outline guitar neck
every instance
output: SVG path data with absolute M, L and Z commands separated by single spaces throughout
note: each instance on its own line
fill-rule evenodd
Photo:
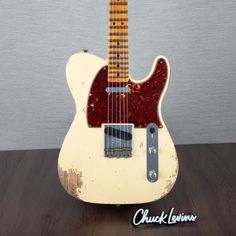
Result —
M 129 60 L 128 55 L 129 57 L 128 48 L 128 0 L 109 0 L 109 51 L 108 72 L 109 70 L 108 81 L 111 82 L 125 82 L 129 81 Z

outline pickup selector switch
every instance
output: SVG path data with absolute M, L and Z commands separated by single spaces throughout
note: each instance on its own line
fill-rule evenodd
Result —
M 155 128 L 154 127 L 150 127 L 150 133 L 153 134 L 155 133 Z

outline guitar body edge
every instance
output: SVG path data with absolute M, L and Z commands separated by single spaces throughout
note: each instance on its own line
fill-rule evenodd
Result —
M 72 124 L 67 134 L 61 149 L 58 162 L 58 170 L 60 181 L 67 192 L 74 197 L 86 202 L 105 204 L 137 204 L 155 201 L 165 196 L 172 188 L 177 178 L 178 172 L 178 161 L 174 145 L 170 135 L 164 123 L 161 113 L 161 104 L 168 85 L 169 77 L 169 65 L 167 59 L 162 56 L 157 58 L 154 63 L 152 70 L 147 78 L 141 81 L 136 82 L 131 79 L 132 83 L 143 83 L 148 80 L 153 73 L 159 60 L 163 60 L 167 63 L 168 69 L 168 77 L 164 88 L 159 99 L 157 109 L 158 116 L 163 127 L 158 130 L 158 152 L 159 178 L 156 182 L 152 183 L 147 180 L 146 173 L 146 128 L 133 128 L 133 138 L 132 142 L 133 152 L 131 158 L 104 158 L 104 127 L 90 128 L 88 125 L 87 113 L 88 99 L 93 82 L 100 70 L 107 65 L 107 61 L 88 53 L 79 53 L 73 55 L 68 62 L 66 72 L 68 84 L 76 105 L 76 114 Z

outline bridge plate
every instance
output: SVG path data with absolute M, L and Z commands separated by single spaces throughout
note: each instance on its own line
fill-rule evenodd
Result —
M 133 125 L 125 124 L 112 125 L 106 124 L 108 125 L 104 125 L 104 133 L 105 143 L 104 152 L 104 156 L 110 158 L 114 157 L 119 158 L 128 158 L 132 156 L 132 129 Z

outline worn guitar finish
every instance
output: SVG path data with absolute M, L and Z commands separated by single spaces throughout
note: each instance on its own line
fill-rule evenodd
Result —
M 110 113 L 118 110 L 117 114 L 113 114 L 115 118 L 113 123 L 123 123 L 126 119 L 126 113 L 122 111 L 123 105 L 127 96 L 128 96 L 128 122 L 134 124 L 135 127 L 140 128 L 145 128 L 150 123 L 156 123 L 160 129 L 162 126 L 160 117 L 156 109 L 168 79 L 168 68 L 167 63 L 164 58 L 160 58 L 162 59 L 158 60 L 153 72 L 148 80 L 140 83 L 131 81 L 124 83 L 125 85 L 129 87 L 131 92 L 127 94 L 118 94 L 110 95 L 114 97 L 109 99 L 110 104 Z M 100 70 L 95 79 L 91 88 L 90 95 L 88 101 L 87 113 L 88 119 L 88 125 L 91 127 L 101 127 L 101 125 L 105 123 L 109 123 L 107 114 L 108 112 L 108 97 L 106 91 L 108 84 L 107 80 L 108 76 L 108 67 L 106 66 Z M 112 86 L 115 86 L 119 83 L 117 83 Z M 113 107 L 113 111 L 111 110 Z
M 178 160 L 173 142 L 162 117 L 161 106 L 169 81 L 169 62 L 164 56 L 157 57 L 147 78 L 140 81 L 133 80 L 129 74 L 128 29 L 128 0 L 109 0 L 109 34 L 108 59 L 104 60 L 88 52 L 78 53 L 71 56 L 67 64 L 66 71 L 67 81 L 76 106 L 76 113 L 74 119 L 62 145 L 58 162 L 58 171 L 60 180 L 65 190 L 72 196 L 86 202 L 105 204 L 139 204 L 157 200 L 168 194 L 174 185 L 178 174 Z

